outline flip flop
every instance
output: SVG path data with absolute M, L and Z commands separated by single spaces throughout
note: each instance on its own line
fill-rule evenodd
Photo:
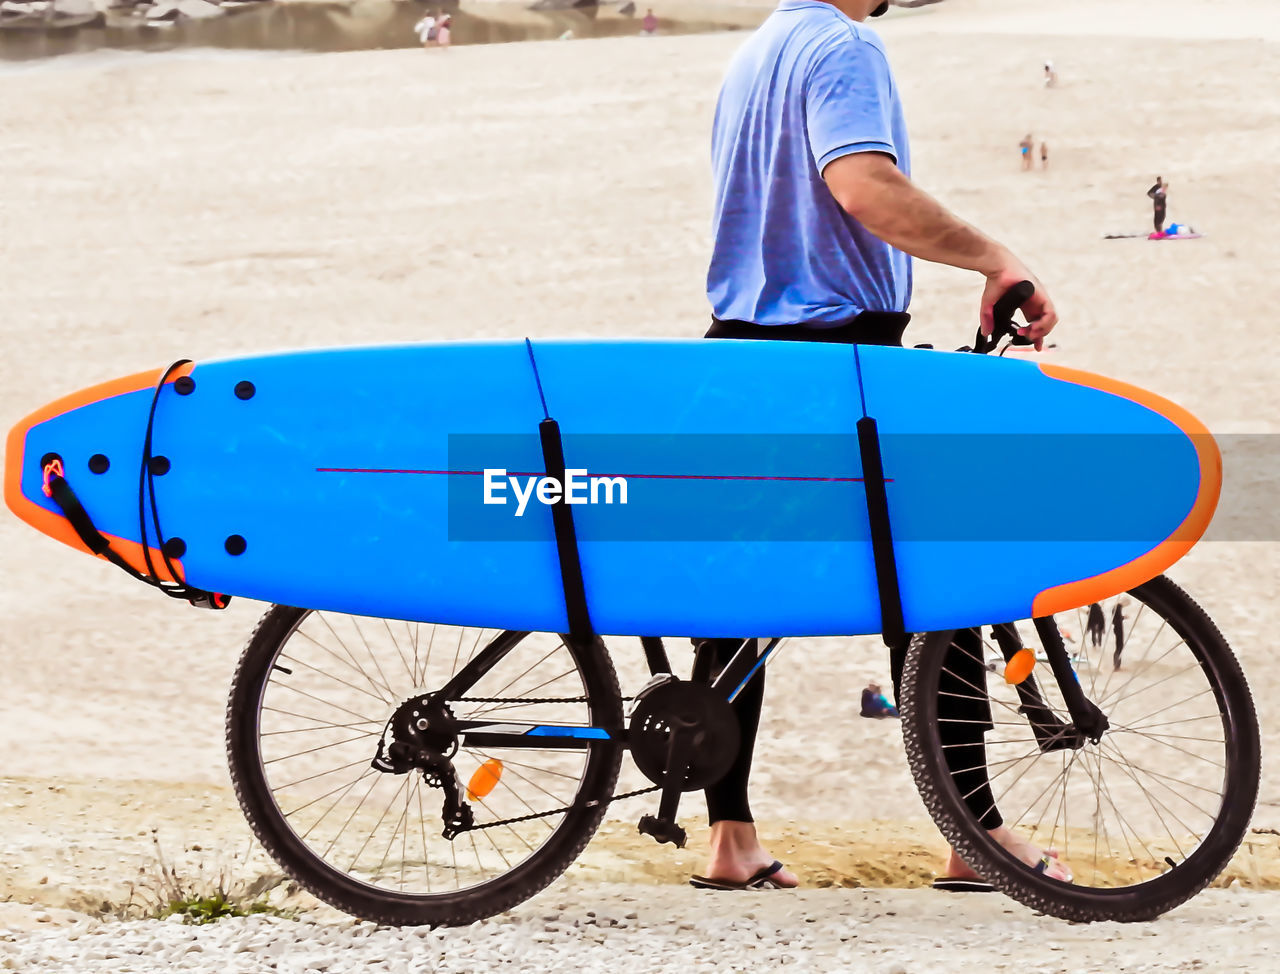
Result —
M 1073 875 L 1069 869 L 1061 864 L 1056 858 L 1046 854 L 1041 859 L 1034 868 L 1034 872 L 1042 874 L 1046 874 L 1047 869 L 1051 863 L 1056 863 L 1061 866 L 1066 871 L 1067 875 L 1065 879 L 1057 880 L 1057 877 L 1047 877 L 1065 883 L 1072 883 L 1074 879 Z
M 983 879 L 956 877 L 936 877 L 930 885 L 934 889 L 956 893 L 986 893 L 995 891 L 993 885 Z M 1056 858 L 1045 854 L 1034 868 L 1034 872 L 1044 874 L 1051 863 L 1057 862 Z M 1069 870 L 1067 878 L 1061 882 L 1072 882 Z
M 989 882 L 977 878 L 955 877 L 936 877 L 930 886 L 934 889 L 955 893 L 986 893 L 995 892 L 994 888 Z
M 768 866 L 764 867 L 744 882 L 716 879 L 695 875 L 690 878 L 690 885 L 696 888 L 705 889 L 737 891 L 753 889 L 789 889 L 774 878 L 784 867 L 780 861 L 775 860 Z

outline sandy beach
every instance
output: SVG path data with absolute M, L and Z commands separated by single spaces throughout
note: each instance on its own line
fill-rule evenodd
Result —
M 709 244 L 708 130 L 719 78 L 742 33 L 458 47 L 442 57 L 411 51 L 259 58 L 144 59 L 8 76 L 0 106 L 0 254 L 4 269 L 0 427 L 66 392 L 165 363 L 302 347 L 521 336 L 698 336 L 707 323 L 704 277 Z M 1268 275 L 1280 256 L 1270 217 L 1280 101 L 1280 15 L 1273 0 L 1162 0 L 1158 18 L 1145 0 L 957 0 L 881 21 L 906 105 L 918 183 L 1023 256 L 1051 290 L 1061 312 L 1054 361 L 1122 378 L 1182 403 L 1218 434 L 1280 432 Z M 926 886 L 945 848 L 913 789 L 896 724 L 858 718 L 858 690 L 871 679 L 889 685 L 885 654 L 875 639 L 795 640 L 772 671 L 753 784 L 760 829 L 810 888 L 779 913 L 779 931 L 731 954 L 742 965 L 796 956 L 804 969 L 864 969 L 1177 970 L 1266 966 L 1266 930 L 1279 920 L 1280 828 L 1280 780 L 1267 758 L 1280 739 L 1280 666 L 1268 638 L 1279 628 L 1280 537 L 1204 542 L 1169 573 L 1206 607 L 1244 663 L 1263 722 L 1264 780 L 1253 831 L 1219 888 L 1152 925 L 1068 927 L 997 896 L 942 903 Z M 65 953 L 125 928 L 81 916 L 129 912 L 130 886 L 155 863 L 154 838 L 186 865 L 234 861 L 251 875 L 273 869 L 251 845 L 227 778 L 222 739 L 226 694 L 237 655 L 265 606 L 239 601 L 223 614 L 189 610 L 34 532 L 6 512 L 0 519 L 0 752 L 0 963 L 18 970 L 124 970 Z M 511 918 L 455 934 L 455 948 L 535 936 L 548 916 L 599 909 L 640 914 L 604 938 L 659 970 L 694 938 L 674 925 L 682 910 L 705 909 L 680 886 L 700 864 L 700 807 L 686 801 L 691 846 L 678 854 L 633 833 L 646 799 L 616 807 L 579 865 Z M 909 340 L 956 348 L 973 338 L 980 290 L 969 273 L 918 263 Z M 1170 218 L 1202 230 L 1205 239 L 1171 246 L 1102 236 L 1149 229 L 1147 188 L 1158 174 L 1171 181 Z M 1048 170 L 1020 173 L 1016 143 L 1029 131 L 1051 148 Z M 773 911 L 775 902 L 719 900 L 708 913 L 727 932 L 738 910 Z M 644 680 L 635 648 L 617 650 L 625 692 Z M 609 970 L 609 951 L 583 947 L 582 970 Z M 363 928 L 322 910 L 311 919 L 345 935 Z M 1045 58 L 1058 69 L 1059 87 L 1041 86 Z M 1004 940 L 983 934 L 995 922 L 1013 924 Z M 884 951 L 849 947 L 849 930 Z M 715 952 L 697 954 L 697 969 L 715 969 Z

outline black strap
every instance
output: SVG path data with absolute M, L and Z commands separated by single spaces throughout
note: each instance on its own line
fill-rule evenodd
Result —
M 170 376 L 182 366 L 189 364 L 191 360 L 181 359 L 171 364 L 161 375 L 154 389 L 145 429 L 139 477 L 139 527 L 142 551 L 147 573 L 151 578 L 158 578 L 158 573 L 151 557 L 151 547 L 148 534 L 148 505 L 149 501 L 150 524 L 156 536 L 156 545 L 169 576 L 176 581 L 178 577 L 175 567 L 166 549 L 164 536 L 161 530 L 152 469 L 152 450 L 154 423 L 160 396 Z M 201 594 L 201 590 L 192 590 Z
M 63 477 L 56 475 L 50 475 L 47 481 L 51 498 L 58 504 L 66 518 L 81 540 L 93 554 L 104 556 L 136 577 L 140 574 L 120 558 L 110 546 L 109 541 L 99 532 L 72 489 Z
M 889 520 L 887 495 L 876 421 L 871 416 L 865 416 L 856 423 L 860 450 L 878 592 L 881 610 L 881 630 L 885 645 L 891 649 L 902 644 L 905 638 L 905 631 L 895 554 Z
M 552 506 L 552 515 L 570 635 L 579 640 L 589 640 L 595 634 L 589 615 L 572 511 L 568 505 L 565 490 Z M 546 474 L 564 484 L 566 475 L 562 441 L 558 423 L 549 417 L 538 424 Z
M 568 622 L 569 633 L 576 641 L 587 641 L 594 637 L 594 630 L 589 615 L 572 511 L 568 505 L 566 487 L 552 506 L 552 516 Z M 556 478 L 564 488 L 566 474 L 562 439 L 557 422 L 550 416 L 531 340 L 526 338 L 526 347 L 545 418 L 538 425 L 546 475 Z

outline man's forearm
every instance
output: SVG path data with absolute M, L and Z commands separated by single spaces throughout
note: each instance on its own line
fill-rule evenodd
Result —
M 1008 255 L 1005 248 L 975 228 L 957 217 L 895 169 L 887 169 L 860 183 L 857 193 L 837 202 L 871 233 L 893 246 L 917 258 L 951 265 L 989 275 L 998 271 Z

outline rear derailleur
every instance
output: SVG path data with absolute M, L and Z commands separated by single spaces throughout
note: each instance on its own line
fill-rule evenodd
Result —
M 462 799 L 462 791 L 451 759 L 458 749 L 458 738 L 454 728 L 454 717 L 448 705 L 436 699 L 433 694 L 425 694 L 407 700 L 398 707 L 385 728 L 370 766 L 379 771 L 396 775 L 419 771 L 427 787 L 443 790 L 442 818 L 444 823 L 442 835 L 449 840 L 474 827 L 473 809 Z

